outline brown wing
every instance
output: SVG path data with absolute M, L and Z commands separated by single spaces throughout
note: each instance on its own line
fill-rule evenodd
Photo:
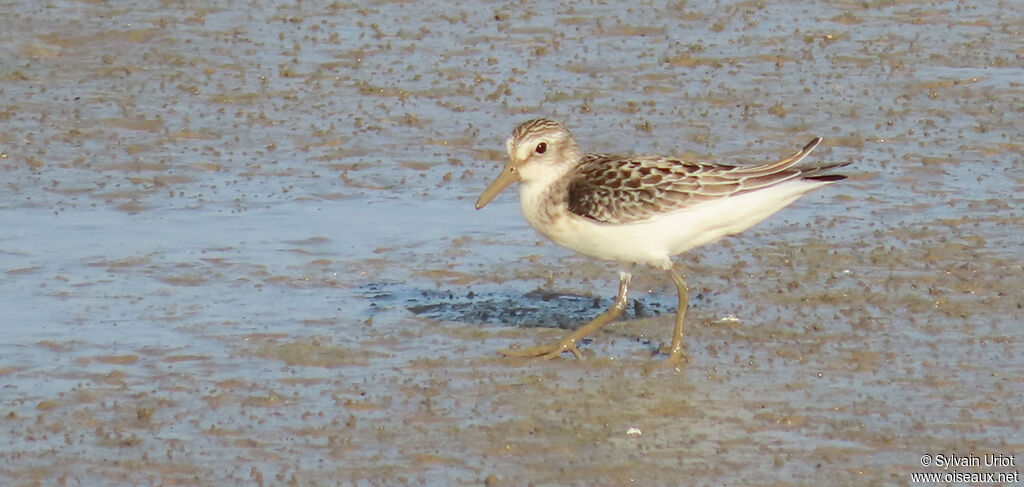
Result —
M 585 155 L 570 178 L 567 197 L 569 210 L 578 215 L 603 223 L 630 223 L 643 221 L 659 214 L 693 207 L 711 201 L 762 189 L 795 178 L 830 181 L 844 178 L 837 175 L 821 175 L 822 171 L 844 164 L 830 164 L 798 169 L 793 167 L 820 142 L 821 138 L 815 138 L 798 152 L 777 162 L 742 166 L 683 161 L 669 158 L 634 156 Z

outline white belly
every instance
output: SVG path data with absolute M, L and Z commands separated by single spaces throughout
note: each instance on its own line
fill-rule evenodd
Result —
M 526 184 L 520 186 L 521 207 L 526 220 L 539 232 L 558 244 L 584 255 L 626 263 L 641 263 L 665 269 L 670 263 L 669 258 L 693 248 L 710 243 L 724 236 L 734 234 L 750 228 L 791 203 L 804 193 L 829 183 L 799 180 L 794 180 L 761 190 L 707 203 L 694 208 L 670 213 L 642 222 L 626 224 L 605 224 L 569 213 L 567 209 L 552 210 L 542 205 L 548 204 L 541 191 Z M 552 215 L 549 219 L 544 211 Z

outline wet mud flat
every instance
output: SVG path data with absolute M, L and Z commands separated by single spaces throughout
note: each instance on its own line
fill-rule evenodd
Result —
M 1024 456 L 1023 426 L 1024 191 L 1022 8 L 1014 4 L 921 3 L 558 4 L 542 5 L 299 2 L 109 4 L 4 2 L 0 44 L 0 172 L 0 484 L 16 485 L 907 485 L 912 473 L 945 471 L 922 463 L 925 454 Z M 744 163 L 786 155 L 816 134 L 826 139 L 811 157 L 853 162 L 848 180 L 806 197 L 755 229 L 679 257 L 691 287 L 685 368 L 662 370 L 657 350 L 670 336 L 676 291 L 658 271 L 637 270 L 629 314 L 584 342 L 582 360 L 509 360 L 495 351 L 555 340 L 602 310 L 615 294 L 615 266 L 572 255 L 541 239 L 521 220 L 514 195 L 504 195 L 480 213 L 471 204 L 502 162 L 504 138 L 518 122 L 541 114 L 568 121 L 585 150 L 660 153 Z M 959 471 L 1016 473 L 1016 466 L 964 466 Z

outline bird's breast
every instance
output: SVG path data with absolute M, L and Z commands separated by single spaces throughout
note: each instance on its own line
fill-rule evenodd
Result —
M 564 225 L 564 221 L 568 216 L 568 209 L 564 191 L 559 191 L 558 184 L 544 185 L 524 183 L 520 185 L 520 199 L 522 212 L 527 222 L 539 232 L 556 241 L 555 235 L 559 227 Z

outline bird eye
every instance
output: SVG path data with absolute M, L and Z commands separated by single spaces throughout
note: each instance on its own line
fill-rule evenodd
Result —
M 542 142 L 537 145 L 535 152 L 539 154 L 543 154 L 546 151 L 547 147 L 546 143 Z

